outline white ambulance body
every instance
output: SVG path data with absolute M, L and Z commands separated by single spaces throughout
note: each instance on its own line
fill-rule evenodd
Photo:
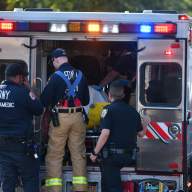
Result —
M 147 115 L 151 120 L 145 137 L 138 140 L 139 151 L 138 155 L 136 168 L 122 168 L 122 178 L 125 191 L 175 191 L 186 189 L 186 184 L 188 176 L 187 172 L 191 151 L 190 141 L 191 133 L 189 123 L 191 111 L 192 89 L 192 54 L 190 46 L 191 40 L 191 24 L 190 18 L 186 15 L 167 13 L 155 13 L 151 12 L 135 13 L 97 13 L 91 12 L 87 13 L 75 12 L 30 11 L 19 10 L 15 11 L 0 11 L 0 80 L 4 80 L 4 71 L 7 64 L 14 63 L 20 63 L 27 64 L 30 72 L 29 78 L 31 82 L 35 82 L 41 91 L 45 86 L 48 78 L 53 71 L 50 60 L 50 52 L 55 48 L 63 48 L 67 50 L 71 63 L 85 73 L 90 84 L 97 83 L 102 80 L 106 72 L 106 67 L 105 62 L 106 56 L 110 50 L 121 52 L 127 51 L 135 54 L 135 58 L 132 61 L 135 67 L 136 81 L 136 88 L 132 95 L 132 101 L 134 106 L 142 116 Z M 89 187 L 90 191 L 101 192 L 100 175 L 100 171 L 99 167 L 92 164 L 88 160 L 88 167 Z M 70 164 L 63 170 L 64 192 L 69 192 L 71 185 L 71 168 Z M 90 142 L 94 143 L 94 133 L 89 129 L 89 136 L 87 136 L 87 151 L 91 150 Z M 34 126 L 40 143 L 42 141 L 40 124 L 38 118 Z M 44 178 L 44 166 L 42 162 L 41 178 Z M 142 51 L 135 51 L 142 49 Z

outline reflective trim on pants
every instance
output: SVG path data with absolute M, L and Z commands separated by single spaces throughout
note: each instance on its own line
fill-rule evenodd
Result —
M 47 187 L 58 186 L 62 186 L 62 179 L 60 178 L 52 178 L 50 179 L 46 179 L 45 186 Z
M 83 176 L 74 176 L 73 179 L 72 183 L 74 184 L 72 185 L 78 185 L 76 184 L 85 185 L 87 184 L 87 178 Z

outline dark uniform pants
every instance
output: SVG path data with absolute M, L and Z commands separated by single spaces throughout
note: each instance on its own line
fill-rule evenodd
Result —
M 109 158 L 104 159 L 101 165 L 101 171 L 102 177 L 101 182 L 102 188 L 102 192 L 123 192 L 121 181 L 120 169 L 123 167 L 127 166 L 131 166 L 133 165 L 132 154 L 113 154 L 108 157 Z
M 24 190 L 24 192 L 39 192 L 39 161 L 30 156 L 26 155 L 26 148 L 23 144 L 19 143 L 5 142 L 1 142 L 0 140 L 0 170 L 2 186 L 3 192 L 15 192 L 15 189 L 18 184 L 18 183 L 22 183 L 22 186 Z

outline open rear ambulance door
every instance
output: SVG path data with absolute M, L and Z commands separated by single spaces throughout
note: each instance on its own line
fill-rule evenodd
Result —
M 4 80 L 4 75 L 5 69 L 8 64 L 15 63 L 20 63 L 28 66 L 28 70 L 32 69 L 31 68 L 30 63 L 30 49 L 26 46 L 30 46 L 30 38 L 28 37 L 0 37 L 0 81 Z
M 184 116 L 184 111 L 182 110 L 184 107 L 184 86 L 185 56 L 185 47 L 186 41 L 182 39 L 139 39 L 138 44 L 139 49 L 145 46 L 145 49 L 138 53 L 138 67 L 137 72 L 138 76 L 137 87 L 137 101 L 138 105 L 137 108 L 141 115 L 147 115 L 150 117 L 151 121 L 147 128 L 145 138 L 139 139 L 138 143 L 140 150 L 137 162 L 137 169 L 141 171 L 175 172 L 176 173 L 182 172 L 183 168 L 182 136 L 183 137 L 182 123 Z

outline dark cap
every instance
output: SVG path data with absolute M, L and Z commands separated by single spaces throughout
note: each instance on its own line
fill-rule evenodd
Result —
M 120 80 L 116 80 L 111 83 L 110 85 L 109 92 L 113 98 L 117 99 L 121 99 L 125 96 L 124 89 L 125 86 L 128 86 L 128 83 L 129 81 L 121 79 Z
M 124 79 L 121 79 L 113 81 L 110 85 L 110 87 L 124 87 L 129 86 L 129 81 Z
M 51 57 L 54 58 L 60 57 L 63 56 L 67 56 L 66 51 L 65 50 L 61 48 L 56 48 L 58 49 L 53 50 L 51 54 Z
M 5 72 L 6 77 L 14 77 L 18 75 L 20 75 L 27 76 L 28 74 L 27 69 L 28 68 L 20 64 L 11 64 L 7 66 Z

